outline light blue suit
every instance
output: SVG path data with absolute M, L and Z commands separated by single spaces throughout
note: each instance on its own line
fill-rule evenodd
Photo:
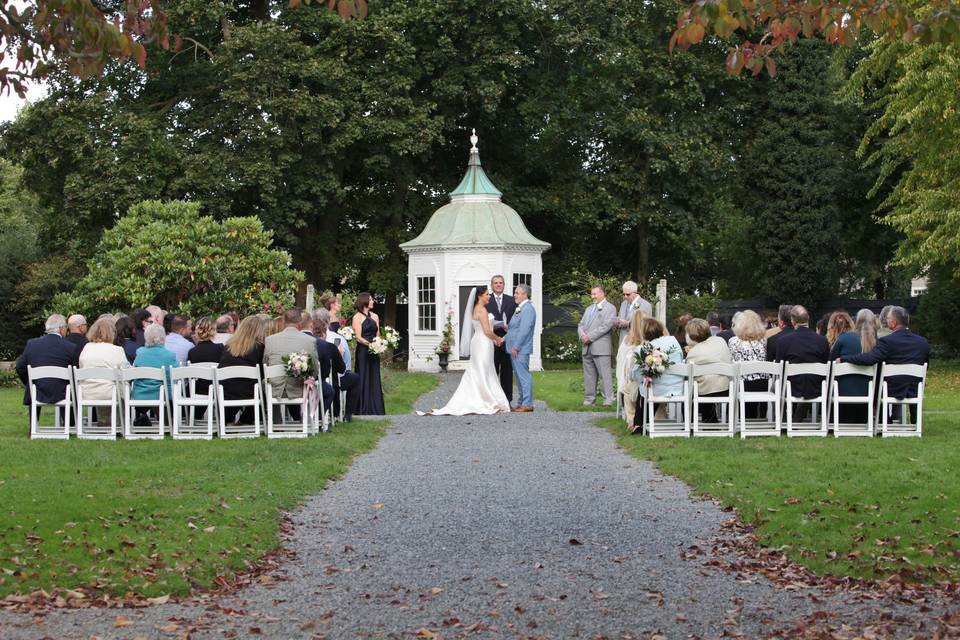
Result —
M 534 332 L 536 324 L 536 311 L 531 303 L 528 301 L 517 308 L 508 325 L 509 329 L 506 336 L 505 345 L 507 352 L 512 354 L 513 348 L 517 349 L 517 356 L 511 358 L 515 377 L 519 392 L 519 406 L 533 406 L 533 389 L 532 378 L 529 368 L 529 362 L 533 347 Z

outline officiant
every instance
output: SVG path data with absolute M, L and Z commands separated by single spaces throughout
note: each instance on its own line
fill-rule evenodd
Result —
M 486 308 L 489 313 L 493 314 L 494 318 L 492 326 L 496 335 L 502 337 L 506 335 L 506 329 L 516 309 L 516 302 L 511 295 L 504 294 L 505 280 L 502 275 L 494 275 L 491 280 L 491 286 L 492 294 Z M 509 401 L 513 401 L 513 375 L 511 358 L 504 345 L 500 344 L 494 348 L 494 363 L 502 388 Z

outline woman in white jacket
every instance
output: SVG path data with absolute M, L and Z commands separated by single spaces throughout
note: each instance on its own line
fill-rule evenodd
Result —
M 84 347 L 79 356 L 79 368 L 85 368 L 98 367 L 115 368 L 129 365 L 123 347 L 113 344 L 115 336 L 114 321 L 110 318 L 101 318 L 95 322 L 88 332 L 87 336 L 88 342 Z M 81 380 L 80 384 L 84 398 L 96 400 L 110 400 L 113 392 L 116 387 L 115 383 L 103 380 Z M 109 411 L 98 411 L 98 423 L 104 426 L 109 425 Z
M 709 324 L 703 319 L 695 318 L 686 325 L 686 336 L 687 342 L 691 347 L 687 354 L 686 363 L 697 365 L 724 363 L 728 364 L 732 362 L 730 351 L 726 341 L 719 337 L 712 336 Z M 699 396 L 722 395 L 728 392 L 729 378 L 719 375 L 696 376 Z M 700 407 L 703 422 L 718 422 L 716 404 L 705 404 Z

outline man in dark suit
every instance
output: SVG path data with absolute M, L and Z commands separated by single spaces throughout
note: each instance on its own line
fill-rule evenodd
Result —
M 733 329 L 734 318 L 738 317 L 739 312 L 731 317 L 730 314 L 724 314 L 720 319 L 722 330 L 715 335 L 722 338 L 725 342 L 729 343 L 730 339 L 735 336 Z
M 65 339 L 74 344 L 77 348 L 78 353 L 81 352 L 88 341 L 86 336 L 88 329 L 87 319 L 83 315 L 77 314 L 73 314 L 67 320 L 67 333 Z
M 337 344 L 326 341 L 329 323 L 329 311 L 325 309 L 319 309 L 312 314 L 312 333 L 316 336 L 318 357 L 322 381 L 332 374 L 332 386 L 323 381 L 323 390 L 325 410 L 339 412 L 340 396 L 340 390 L 346 391 L 347 395 L 344 416 L 344 421 L 351 421 L 359 400 L 360 380 L 357 374 L 349 370 Z
M 23 352 L 17 360 L 15 365 L 16 371 L 25 388 L 23 404 L 30 406 L 30 392 L 27 367 L 52 366 L 65 367 L 78 365 L 79 349 L 72 343 L 65 339 L 67 323 L 62 315 L 54 314 L 47 319 L 45 325 L 45 336 L 28 340 Z M 55 403 L 64 400 L 67 381 L 56 379 L 42 379 L 36 381 L 38 401 L 45 403 Z
M 791 312 L 793 305 L 786 304 L 779 307 L 778 312 L 778 323 L 780 331 L 766 339 L 766 361 L 771 362 L 785 360 L 778 353 L 778 346 L 781 339 L 794 331 L 791 319 Z
M 829 359 L 829 345 L 825 337 L 818 334 L 809 328 L 809 313 L 802 305 L 794 305 L 790 311 L 793 331 L 781 337 L 777 347 L 779 360 L 796 364 L 803 363 L 827 363 Z M 820 395 L 822 376 L 804 374 L 795 376 L 790 379 L 793 398 L 813 398 Z M 794 416 L 797 419 L 803 419 L 809 409 L 809 405 L 797 405 Z
M 880 363 L 895 364 L 925 364 L 929 362 L 930 348 L 927 339 L 912 332 L 909 328 L 909 314 L 903 307 L 893 306 L 888 312 L 886 324 L 892 333 L 878 339 L 875 347 L 871 351 L 838 359 L 840 361 L 858 365 L 872 365 Z M 919 379 L 911 376 L 895 376 L 887 379 L 888 393 L 898 399 L 917 397 Z M 911 406 L 912 421 L 916 420 L 915 407 Z
M 486 308 L 488 312 L 493 314 L 495 323 L 499 322 L 504 323 L 498 328 L 494 328 L 494 333 L 502 338 L 507 332 L 506 328 L 516 309 L 516 303 L 513 297 L 504 293 L 505 281 L 503 275 L 495 275 L 491 280 L 491 286 L 492 294 Z M 501 385 L 508 400 L 512 402 L 513 382 L 513 374 L 511 358 L 503 345 L 494 346 L 494 359 L 495 367 L 499 376 Z

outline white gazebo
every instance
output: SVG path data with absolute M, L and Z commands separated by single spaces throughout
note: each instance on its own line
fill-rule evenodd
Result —
M 531 285 L 533 303 L 538 312 L 533 351 L 530 364 L 532 370 L 542 369 L 540 338 L 542 327 L 542 255 L 551 245 L 534 237 L 526 228 L 519 214 L 501 200 L 502 195 L 485 174 L 481 166 L 477 144 L 478 139 L 474 131 L 470 139 L 472 145 L 466 173 L 459 185 L 450 195 L 450 202 L 435 212 L 420 235 L 399 247 L 408 255 L 409 370 L 438 371 L 438 359 L 435 352 L 450 312 L 457 342 L 450 355 L 450 369 L 463 368 L 466 363 L 459 358 L 459 339 L 469 292 L 476 285 L 489 285 L 492 276 L 499 274 L 505 278 L 508 294 L 521 282 Z

